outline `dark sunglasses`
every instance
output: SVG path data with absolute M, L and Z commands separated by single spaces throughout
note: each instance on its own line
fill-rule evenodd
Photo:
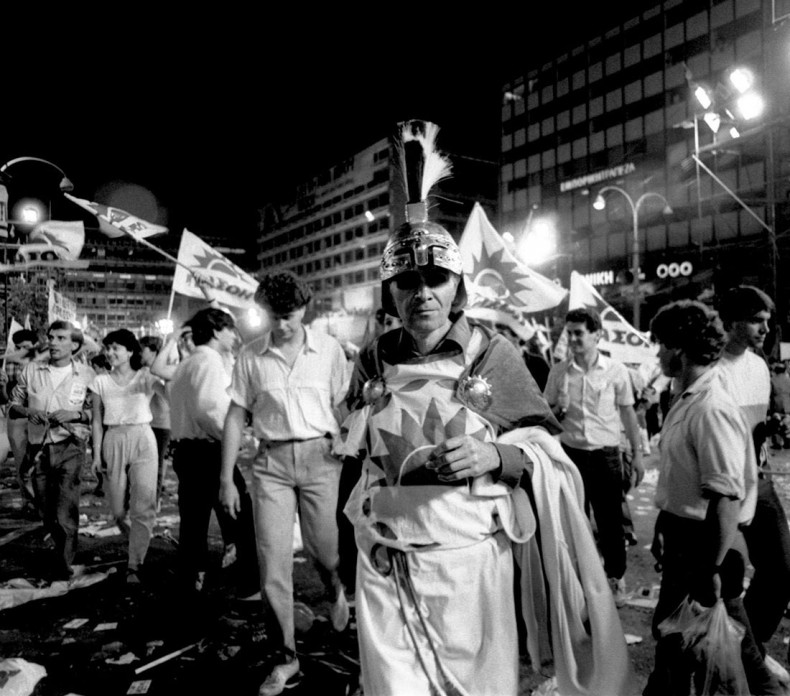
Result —
M 398 275 L 392 280 L 400 291 L 415 290 L 424 285 L 430 288 L 436 288 L 448 282 L 450 278 L 450 271 L 438 268 L 434 268 L 423 271 L 409 271 Z

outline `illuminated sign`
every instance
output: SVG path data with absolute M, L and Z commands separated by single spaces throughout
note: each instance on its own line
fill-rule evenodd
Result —
M 560 191 L 564 192 L 579 188 L 587 187 L 600 182 L 621 177 L 629 174 L 635 171 L 635 165 L 632 163 L 626 163 L 617 166 L 565 181 L 560 183 Z
M 586 274 L 583 276 L 592 286 L 610 285 L 615 283 L 615 274 L 613 270 L 605 270 L 607 271 L 594 272 Z
M 668 263 L 670 264 L 663 263 L 657 266 L 656 271 L 657 278 L 674 278 L 682 276 L 687 277 L 693 273 L 693 264 L 689 261 L 684 261 L 680 263 L 674 262 Z

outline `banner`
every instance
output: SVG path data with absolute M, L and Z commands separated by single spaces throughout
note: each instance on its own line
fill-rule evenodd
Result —
M 178 254 L 178 264 L 175 270 L 173 285 L 174 292 L 192 297 L 207 298 L 201 287 L 205 288 L 219 303 L 236 307 L 245 307 L 251 304 L 258 284 L 254 277 L 244 271 L 193 233 L 184 228 Z
M 79 257 L 84 245 L 85 236 L 84 223 L 80 221 L 66 221 L 48 220 L 37 224 L 29 234 L 29 242 L 37 242 L 50 245 L 59 258 L 73 261 Z
M 107 236 L 113 238 L 121 237 L 125 234 L 139 240 L 153 235 L 167 232 L 169 228 L 148 222 L 121 209 L 93 202 L 75 197 L 67 193 L 63 193 L 65 197 L 97 217 L 99 223 L 100 231 Z
M 65 320 L 77 325 L 77 311 L 75 302 L 56 290 L 51 284 L 49 288 L 48 307 L 48 325 L 57 320 Z
M 656 364 L 658 347 L 653 345 L 647 335 L 638 331 L 629 323 L 610 305 L 602 297 L 594 287 L 578 272 L 572 270 L 570 286 L 569 310 L 586 307 L 596 310 L 600 314 L 602 325 L 601 339 L 597 347 L 619 362 L 633 364 Z M 555 359 L 560 360 L 567 357 L 567 335 L 564 329 L 554 350 Z
M 491 224 L 479 203 L 475 203 L 461 238 L 459 245 L 461 251 L 466 288 L 469 296 L 468 307 L 485 307 L 518 314 L 533 313 L 554 308 L 567 296 L 568 291 L 518 261 L 506 247 L 504 241 Z

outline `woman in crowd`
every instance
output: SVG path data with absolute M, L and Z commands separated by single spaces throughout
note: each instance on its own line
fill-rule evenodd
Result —
M 158 458 L 156 441 L 150 424 L 152 420 L 150 403 L 153 393 L 163 393 L 163 383 L 147 371 L 141 371 L 141 346 L 132 333 L 125 328 L 108 333 L 103 342 L 111 368 L 110 373 L 98 375 L 93 385 L 93 471 L 101 470 L 103 455 L 107 468 L 107 482 L 111 509 L 122 532 L 128 536 L 128 557 L 127 582 L 136 583 L 140 581 L 140 573 L 150 542 L 156 518 L 156 505 Z M 130 523 L 126 522 L 127 511 Z

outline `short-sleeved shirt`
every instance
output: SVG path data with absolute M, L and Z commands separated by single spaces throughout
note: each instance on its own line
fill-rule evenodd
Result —
M 717 365 L 718 369 L 722 370 L 725 376 L 725 383 L 736 402 L 740 406 L 749 426 L 751 432 L 766 419 L 770 402 L 771 388 L 771 379 L 767 364 L 763 358 L 748 350 L 740 355 L 734 355 L 725 351 L 722 355 Z
M 141 370 L 136 372 L 128 384 L 121 386 L 114 380 L 110 374 L 102 374 L 97 376 L 91 388 L 102 400 L 103 412 L 103 424 L 107 426 L 116 425 L 150 424 L 152 418 L 150 403 L 155 388 L 159 380 L 148 371 Z
M 563 431 L 560 435 L 561 442 L 576 449 L 589 450 L 618 446 L 620 442 L 621 422 L 619 407 L 634 405 L 634 397 L 631 380 L 626 366 L 599 352 L 596 363 L 586 372 L 571 358 L 556 364 L 550 370 L 544 394 L 550 406 L 561 404 L 568 410 L 562 423 Z
M 306 335 L 304 346 L 291 367 L 278 349 L 272 345 L 268 335 L 244 347 L 240 352 L 235 364 L 230 391 L 231 400 L 251 412 L 255 436 L 267 441 L 306 440 L 340 433 L 334 409 L 342 403 L 348 388 L 348 373 L 346 356 L 339 342 L 332 336 L 304 327 Z
M 678 397 L 667 415 L 661 432 L 659 477 L 656 492 L 656 503 L 659 508 L 679 516 L 704 521 L 707 512 L 708 500 L 705 493 L 714 493 L 742 501 L 739 522 L 746 523 L 752 518 L 756 501 L 757 479 L 756 459 L 749 429 L 742 412 L 731 396 L 721 372 L 714 368 L 706 372 Z
M 90 422 L 90 417 L 88 392 L 96 376 L 92 368 L 72 359 L 71 364 L 71 373 L 56 386 L 53 381 L 52 366 L 47 362 L 30 362 L 22 371 L 11 395 L 11 404 L 51 413 L 63 409 L 87 414 L 85 421 Z M 28 422 L 28 442 L 36 444 L 41 444 L 46 436 L 46 442 L 60 442 L 72 436 L 82 440 L 88 439 L 90 432 L 89 427 L 82 423 L 70 423 L 65 426 L 53 427 Z

